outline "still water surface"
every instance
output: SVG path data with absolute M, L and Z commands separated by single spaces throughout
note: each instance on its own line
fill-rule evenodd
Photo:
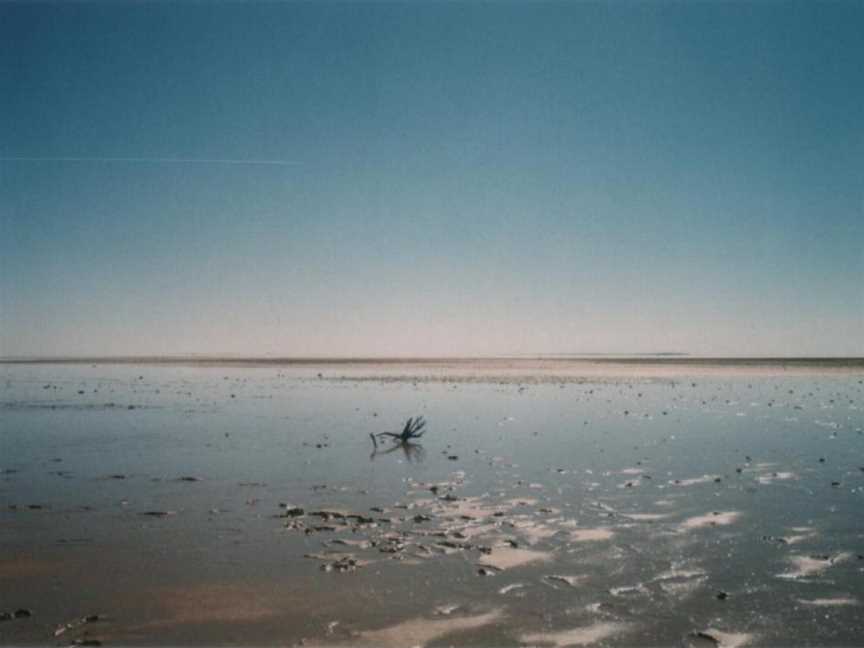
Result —
M 328 368 L 25 365 L 0 367 L 0 612 L 28 609 L 33 615 L 0 622 L 0 643 L 63 645 L 86 638 L 108 645 L 202 644 L 359 645 L 864 645 L 864 386 L 860 375 L 765 377 L 744 374 L 672 379 L 588 379 L 584 382 L 353 380 L 331 378 Z M 420 414 L 429 422 L 421 446 L 389 452 L 389 441 L 374 449 L 369 434 L 400 429 L 406 418 Z

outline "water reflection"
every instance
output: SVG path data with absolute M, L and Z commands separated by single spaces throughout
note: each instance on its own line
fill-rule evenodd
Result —
M 421 463 L 425 458 L 425 450 L 421 444 L 405 442 L 395 444 L 389 448 L 380 451 L 376 445 L 369 459 L 374 461 L 377 456 L 382 455 L 387 455 L 395 452 L 401 450 L 406 460 L 410 463 Z

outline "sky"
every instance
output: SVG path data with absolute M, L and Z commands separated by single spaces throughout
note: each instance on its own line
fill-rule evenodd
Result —
M 676 352 L 733 356 L 864 355 L 864 2 L 641 3 L 450 3 L 120 2 L 5 2 L 0 11 L 0 356 L 187 354 L 386 356 Z

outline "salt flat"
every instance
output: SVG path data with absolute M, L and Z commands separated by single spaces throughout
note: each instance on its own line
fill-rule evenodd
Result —
M 864 630 L 857 601 L 864 599 L 864 533 L 860 513 L 864 489 L 864 370 L 858 361 L 765 361 L 540 359 L 307 361 L 171 360 L 0 364 L 0 521 L 3 531 L 0 577 L 7 620 L 0 621 L 0 643 L 15 645 L 97 640 L 107 645 L 258 644 L 359 645 L 409 641 L 432 645 L 665 645 L 714 640 L 731 645 L 858 645 Z M 406 418 L 424 415 L 429 429 L 416 446 L 374 448 L 368 434 L 400 429 Z

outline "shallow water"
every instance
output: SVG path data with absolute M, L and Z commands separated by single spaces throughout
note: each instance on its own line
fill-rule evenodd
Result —
M 180 644 L 431 645 L 861 645 L 864 641 L 864 381 L 860 375 L 768 377 L 743 374 L 671 379 L 604 379 L 524 381 L 370 380 L 342 379 L 333 368 L 243 368 L 113 365 L 9 365 L 0 367 L 0 612 L 30 609 L 33 616 L 0 622 L 0 643 L 11 644 L 65 643 L 89 637 L 107 645 Z M 369 433 L 400 429 L 406 417 L 420 414 L 429 421 L 421 448 L 374 453 Z

